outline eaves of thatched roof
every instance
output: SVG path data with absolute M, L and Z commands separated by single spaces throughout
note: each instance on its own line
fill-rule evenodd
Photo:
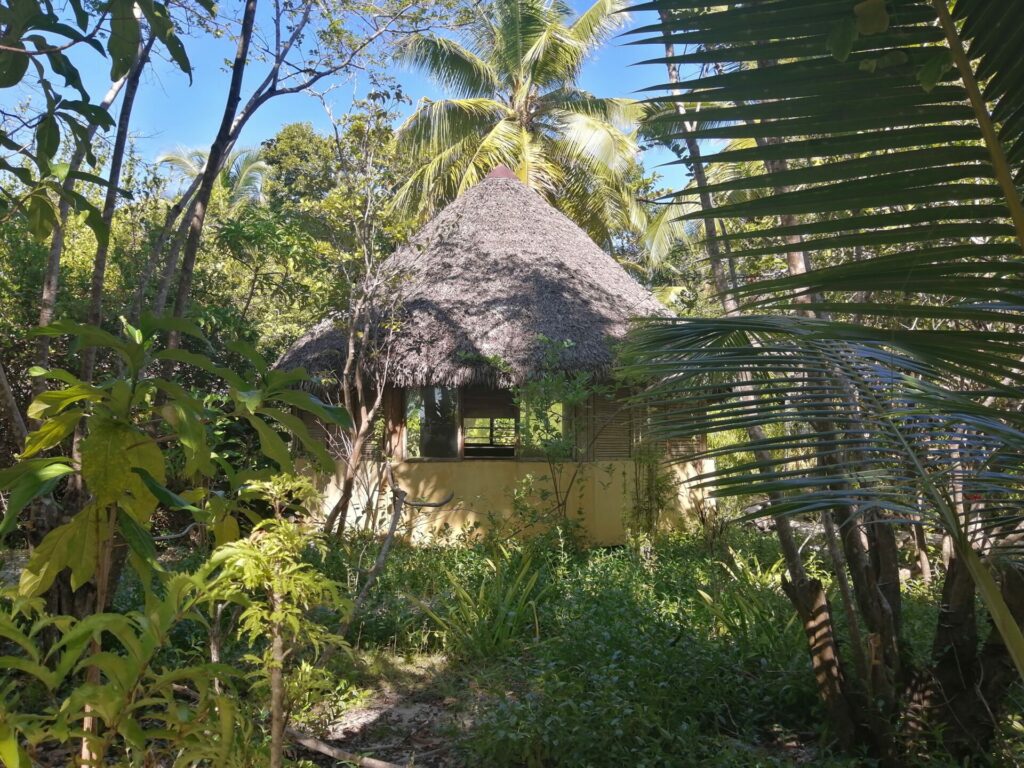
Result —
M 559 350 L 558 368 L 590 372 L 603 379 L 611 373 L 614 343 L 624 336 L 632 318 L 667 315 L 663 306 L 569 219 L 548 204 L 540 195 L 506 173 L 495 173 L 461 195 L 391 257 L 386 266 L 401 274 L 401 321 L 389 357 L 389 382 L 398 387 L 487 385 L 509 387 L 539 375 L 554 343 Z M 315 373 L 338 369 L 346 339 L 336 320 L 326 319 L 298 340 L 278 363 L 287 368 L 302 366 Z

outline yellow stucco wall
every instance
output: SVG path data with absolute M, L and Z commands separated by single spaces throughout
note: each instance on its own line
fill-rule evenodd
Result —
M 517 488 L 532 488 L 534 500 L 542 507 L 551 507 L 551 501 L 540 501 L 538 495 L 552 488 L 548 463 L 517 460 L 463 460 L 459 461 L 411 461 L 395 464 L 395 478 L 412 500 L 437 501 L 454 492 L 453 500 L 443 509 L 420 509 L 406 523 L 407 533 L 414 539 L 428 539 L 440 533 L 446 525 L 456 534 L 474 524 L 487 525 L 490 518 L 505 519 L 512 515 L 514 493 Z M 567 498 L 568 513 L 579 521 L 587 543 L 597 546 L 622 544 L 625 539 L 624 517 L 633 506 L 635 470 L 634 461 L 620 460 L 563 465 L 561 473 L 563 488 L 574 469 L 579 470 Z M 695 475 L 699 468 L 694 463 L 681 463 L 671 467 L 679 484 L 674 506 L 663 515 L 662 524 L 670 527 L 679 526 L 700 498 L 685 481 Z M 357 490 L 352 521 L 365 517 L 367 504 L 365 494 Z M 336 485 L 327 492 L 329 504 L 336 496 Z M 363 487 L 374 487 L 372 480 Z M 378 506 L 388 499 L 377 499 Z

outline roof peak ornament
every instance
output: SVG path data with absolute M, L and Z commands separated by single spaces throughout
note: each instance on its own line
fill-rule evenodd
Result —
M 500 178 L 504 178 L 518 180 L 517 176 L 511 169 L 504 165 L 498 165 L 489 172 L 485 178 L 485 179 Z

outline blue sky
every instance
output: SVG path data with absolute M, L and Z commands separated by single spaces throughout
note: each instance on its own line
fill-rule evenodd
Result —
M 192 85 L 183 73 L 160 56 L 147 71 L 137 97 L 132 124 L 132 131 L 139 153 L 148 160 L 177 147 L 208 147 L 216 132 L 223 109 L 228 78 L 226 62 L 234 56 L 234 42 L 229 38 L 205 35 L 185 40 L 194 71 Z M 601 49 L 586 65 L 582 74 L 582 86 L 600 96 L 631 96 L 644 87 L 665 81 L 664 65 L 631 66 L 644 59 L 656 56 L 662 51 L 656 46 L 625 45 L 626 39 L 615 39 Z M 302 121 L 312 122 L 319 130 L 328 130 L 329 121 L 319 101 L 309 95 L 298 94 L 278 97 L 262 106 L 243 131 L 240 146 L 253 146 L 272 136 L 285 124 Z M 441 98 L 446 95 L 430 80 L 404 67 L 391 72 L 414 103 L 422 97 Z M 80 63 L 85 81 L 97 101 L 109 85 L 107 62 L 94 55 Z M 352 98 L 365 95 L 365 82 L 342 82 L 332 94 L 332 110 L 339 115 L 345 112 Z M 679 165 L 659 170 L 667 186 L 682 186 L 683 172 Z M 668 152 L 660 151 L 644 157 L 648 169 L 672 159 Z M 657 19 L 653 13 L 631 16 L 629 28 L 651 23 Z M 258 68 L 245 80 L 244 94 L 260 76 Z M 589 3 L 571 0 L 571 6 L 579 11 Z

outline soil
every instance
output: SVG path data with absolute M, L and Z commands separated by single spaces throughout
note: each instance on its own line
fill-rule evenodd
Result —
M 471 727 L 471 704 L 476 695 L 475 686 L 452 674 L 443 655 L 428 655 L 405 659 L 382 654 L 362 660 L 367 677 L 360 684 L 372 690 L 367 699 L 352 707 L 317 736 L 326 742 L 346 751 L 402 765 L 429 768 L 453 768 L 466 763 L 455 747 L 459 736 Z M 328 757 L 314 759 L 320 765 L 338 765 Z

